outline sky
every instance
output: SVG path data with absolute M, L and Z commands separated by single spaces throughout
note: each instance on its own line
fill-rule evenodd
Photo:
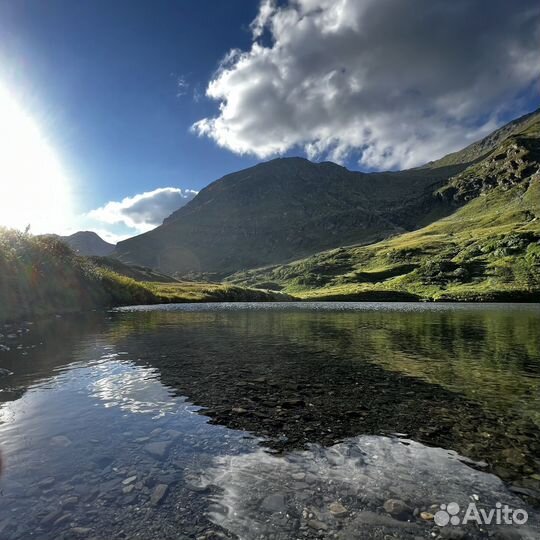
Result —
M 539 107 L 540 47 L 540 5 L 534 0 L 490 0 L 488 10 L 484 0 L 284 0 L 279 2 L 247 0 L 92 0 L 0 0 L 0 114 L 10 122 L 0 121 L 0 224 L 62 234 L 88 228 L 113 241 L 149 230 L 211 182 L 230 172 L 279 156 L 301 155 L 317 161 L 329 159 L 359 170 L 397 169 L 416 166 L 474 142 L 508 120 Z

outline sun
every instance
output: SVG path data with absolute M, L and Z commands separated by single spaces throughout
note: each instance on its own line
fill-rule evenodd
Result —
M 35 122 L 0 83 L 0 226 L 23 229 L 30 225 L 31 232 L 36 233 L 62 232 L 69 227 L 73 211 L 71 185 L 57 157 Z

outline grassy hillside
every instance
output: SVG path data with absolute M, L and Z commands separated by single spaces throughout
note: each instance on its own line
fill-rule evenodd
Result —
M 421 168 L 438 168 L 446 166 L 452 166 L 460 164 L 470 164 L 479 161 L 487 156 L 508 138 L 516 134 L 530 129 L 531 126 L 538 125 L 538 121 L 540 110 L 537 110 L 516 119 L 506 124 L 481 140 L 473 143 L 461 150 L 447 155 L 442 158 L 427 164 Z
M 538 120 L 520 133 L 508 138 L 486 158 L 463 171 L 438 191 L 438 197 L 463 205 L 453 214 L 416 231 L 398 235 L 371 245 L 331 250 L 288 264 L 239 273 L 230 277 L 230 281 L 237 284 L 280 290 L 308 299 L 360 299 L 475 300 L 517 300 L 540 301 L 540 148 L 538 142 L 540 124 Z
M 279 290 L 305 298 L 332 299 L 365 299 L 490 300 L 517 299 L 540 300 L 540 220 L 535 216 L 540 216 L 540 183 L 537 181 L 526 190 L 519 186 L 504 193 L 495 192 L 471 202 L 451 216 L 417 231 L 398 236 L 369 246 L 332 250 L 290 264 L 236 274 L 229 278 L 233 283 Z
M 99 265 L 97 261 L 76 255 L 64 242 L 52 237 L 37 237 L 7 229 L 0 229 L 0 321 L 13 320 L 50 314 L 71 312 L 112 306 L 138 304 L 152 304 L 166 302 L 264 300 L 287 300 L 287 296 L 261 291 L 246 289 L 238 286 L 184 282 L 158 283 L 138 281 L 113 271 L 107 265 Z
M 228 283 L 214 283 L 187 281 L 182 281 L 175 283 L 145 283 L 151 291 L 159 297 L 160 302 L 167 303 L 175 302 L 179 303 L 190 302 L 248 302 L 289 301 L 294 300 L 293 296 L 283 293 L 245 287 Z

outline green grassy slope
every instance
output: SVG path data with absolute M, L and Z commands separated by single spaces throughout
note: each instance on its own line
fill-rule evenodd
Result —
M 540 124 L 538 120 L 521 132 L 505 140 L 486 157 L 451 179 L 449 183 L 438 191 L 438 197 L 463 205 L 451 215 L 416 231 L 398 235 L 371 245 L 331 250 L 288 264 L 238 273 L 229 278 L 232 283 L 281 290 L 308 299 L 510 300 L 540 301 L 540 156 Z
M 239 286 L 185 282 L 156 283 L 136 280 L 111 270 L 110 266 L 98 264 L 99 258 L 94 260 L 76 255 L 66 244 L 54 237 L 36 237 L 16 231 L 0 228 L 0 321 L 16 320 L 21 318 L 123 305 L 200 301 L 252 301 L 289 300 L 286 295 L 248 289 Z

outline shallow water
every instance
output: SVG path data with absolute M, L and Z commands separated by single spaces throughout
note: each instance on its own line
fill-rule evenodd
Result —
M 519 305 L 347 304 L 211 304 L 138 307 L 107 313 L 0 328 L 0 422 L 0 446 L 5 464 L 0 484 L 0 538 L 155 538 L 403 538 L 498 537 L 539 538 L 537 510 L 540 500 L 540 306 Z M 469 502 L 489 511 L 497 502 L 528 511 L 526 525 L 437 525 L 420 512 L 435 513 L 450 502 L 459 503 L 462 515 Z M 383 506 L 390 499 L 402 500 L 404 511 L 392 514 Z

